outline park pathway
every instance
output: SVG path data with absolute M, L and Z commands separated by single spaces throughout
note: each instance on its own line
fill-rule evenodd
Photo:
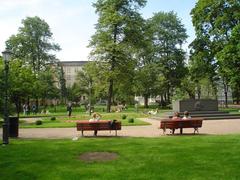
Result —
M 28 128 L 24 129 L 19 129 L 19 138 L 46 138 L 50 139 L 63 138 L 73 138 L 77 136 L 81 138 L 81 132 L 77 131 L 76 132 L 76 128 Z M 208 134 L 210 135 L 225 134 L 240 134 L 240 119 L 236 120 L 232 120 L 205 120 L 203 123 L 203 127 L 199 129 L 200 135 L 204 135 Z M 118 137 L 167 137 L 162 134 L 162 130 L 158 129 L 160 123 L 158 120 L 150 119 L 141 119 L 147 122 L 151 123 L 151 125 L 143 126 L 122 126 L 122 130 L 118 131 Z M 98 137 L 107 137 L 114 136 L 116 132 L 112 131 L 110 134 L 110 131 L 98 131 Z M 90 132 L 87 131 L 83 134 L 88 137 L 92 137 L 94 132 L 90 131 Z M 193 129 L 185 129 L 182 131 L 186 134 L 191 134 L 193 131 Z M 0 136 L 2 136 L 2 129 L 0 129 Z M 176 130 L 177 135 L 179 132 L 179 130 Z M 166 132 L 169 133 L 169 130 Z

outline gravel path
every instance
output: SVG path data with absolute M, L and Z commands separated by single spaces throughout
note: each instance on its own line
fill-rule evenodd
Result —
M 76 132 L 76 128 L 31 128 L 27 129 L 19 129 L 19 138 L 46 138 L 50 139 L 63 138 L 72 138 L 77 136 L 81 138 L 81 132 L 77 131 Z M 240 119 L 236 120 L 208 120 L 203 122 L 203 127 L 199 129 L 200 135 L 209 134 L 240 134 Z M 118 137 L 155 137 L 164 136 L 162 130 L 158 129 L 159 125 L 160 124 L 158 120 L 146 119 L 141 119 L 147 122 L 151 123 L 151 125 L 145 126 L 122 126 L 122 130 L 118 131 Z M 115 131 L 109 132 L 111 131 L 98 131 L 98 137 L 109 137 L 115 135 Z M 192 134 L 194 129 L 184 129 L 183 132 L 185 134 Z M 93 132 L 91 131 L 89 132 L 87 131 L 83 134 L 88 137 L 93 137 Z M 0 129 L 0 136 L 2 136 L 2 129 Z M 176 130 L 176 134 L 178 134 L 180 130 Z M 167 129 L 167 134 L 171 133 Z

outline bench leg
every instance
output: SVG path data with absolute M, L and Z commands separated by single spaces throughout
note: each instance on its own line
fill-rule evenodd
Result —
M 172 132 L 170 133 L 174 134 L 175 133 L 175 129 L 172 129 Z
M 183 132 L 183 128 L 180 128 L 180 134 L 184 133 Z
M 84 135 L 83 130 L 82 129 L 81 134 L 83 137 Z
M 194 128 L 194 135 L 195 133 L 196 132 L 199 134 L 198 128 Z
M 166 135 L 166 129 L 163 129 L 163 134 Z
M 117 130 L 115 130 L 115 136 L 117 136 Z

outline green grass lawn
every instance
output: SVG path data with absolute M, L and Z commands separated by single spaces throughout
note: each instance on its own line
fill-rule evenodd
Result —
M 20 122 L 20 128 L 57 128 L 70 127 L 74 127 L 76 126 L 76 122 L 66 122 L 70 120 L 72 121 L 79 120 L 89 120 L 90 118 L 90 116 L 88 114 L 84 113 L 80 113 L 76 115 L 74 115 L 70 118 L 66 116 L 61 117 L 52 115 L 53 116 L 49 117 L 43 117 L 42 120 L 43 124 L 39 125 L 36 125 L 35 121 L 25 121 L 23 118 Z M 130 126 L 145 125 L 149 125 L 149 123 L 143 121 L 137 118 L 144 118 L 149 117 L 149 115 L 141 113 L 131 112 L 122 112 L 120 113 L 101 113 L 102 117 L 101 119 L 106 120 L 111 120 L 115 119 L 121 121 L 123 126 Z M 128 120 L 130 118 L 134 118 L 134 123 L 129 123 Z M 56 118 L 55 122 L 51 120 L 51 117 L 57 117 Z M 127 117 L 126 119 L 122 119 L 122 115 L 126 115 Z
M 16 179 L 20 180 L 35 179 L 101 179 L 105 180 L 112 179 L 190 179 L 240 179 L 240 135 L 230 135 L 226 136 L 185 136 L 154 138 L 84 138 L 77 141 L 67 140 L 11 140 L 9 145 L 4 147 L 0 146 L 0 168 L 1 166 L 0 174 L 1 180 L 7 180 Z M 117 160 L 105 162 L 83 162 L 78 156 L 85 152 L 99 152 L 113 152 L 119 155 Z

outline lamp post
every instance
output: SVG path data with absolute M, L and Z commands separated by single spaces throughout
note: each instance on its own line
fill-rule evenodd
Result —
M 9 118 L 8 101 L 8 77 L 9 65 L 9 61 L 11 57 L 11 51 L 10 51 L 6 49 L 6 50 L 2 52 L 5 67 L 4 72 L 4 91 L 5 89 L 4 96 L 4 121 L 2 127 L 3 125 L 3 144 L 5 145 L 9 143 Z

